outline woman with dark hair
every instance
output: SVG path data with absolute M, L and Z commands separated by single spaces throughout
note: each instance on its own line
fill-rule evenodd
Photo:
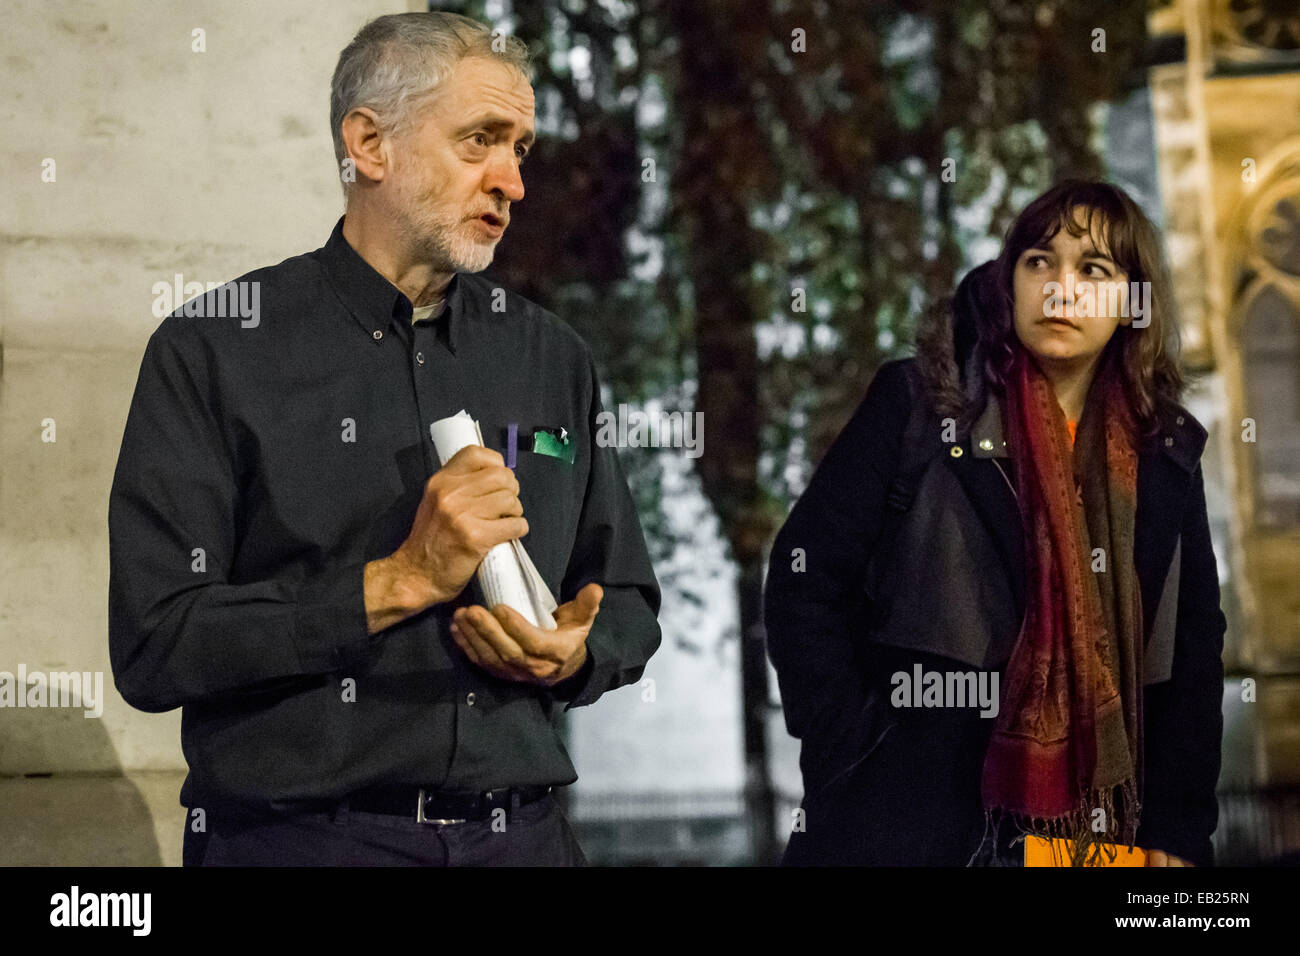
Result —
M 827 453 L 773 544 L 765 597 L 765 627 L 791 733 L 802 740 L 803 803 L 795 818 L 785 863 L 1018 865 L 1025 835 L 1047 838 L 1075 864 L 1111 861 L 1118 847 L 1141 848 L 1147 865 L 1211 864 L 1220 765 L 1223 617 L 1199 461 L 1207 432 L 1180 404 L 1179 338 L 1156 229 L 1123 190 L 1103 182 L 1060 183 L 1027 206 L 1009 230 L 999 258 L 966 275 L 952 299 L 924 316 L 914 357 L 883 364 L 856 413 Z

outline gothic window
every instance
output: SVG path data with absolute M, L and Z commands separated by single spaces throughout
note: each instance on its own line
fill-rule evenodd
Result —
M 1265 287 L 1254 296 L 1243 318 L 1241 341 L 1245 380 L 1246 415 L 1255 420 L 1254 462 L 1257 522 L 1262 528 L 1300 528 L 1300 311 L 1294 302 L 1272 287 Z
M 1243 378 L 1243 416 L 1255 421 L 1255 441 L 1245 447 L 1252 460 L 1256 523 L 1259 528 L 1300 529 L 1300 141 L 1284 146 L 1278 161 L 1263 164 L 1261 180 L 1241 210 L 1243 214 L 1238 279 L 1239 298 L 1235 309 Z

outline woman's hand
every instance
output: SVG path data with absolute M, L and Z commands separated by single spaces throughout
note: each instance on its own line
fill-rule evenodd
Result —
M 1195 865 L 1174 855 L 1161 850 L 1147 850 L 1145 866 L 1150 867 L 1191 867 Z

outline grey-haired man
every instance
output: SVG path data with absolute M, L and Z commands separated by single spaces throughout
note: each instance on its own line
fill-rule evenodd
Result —
M 554 722 L 559 710 L 590 704 L 606 691 L 638 679 L 660 640 L 658 587 L 615 450 L 594 441 L 601 396 L 591 352 L 556 316 L 474 274 L 486 268 L 524 190 L 519 168 L 535 137 L 526 48 L 465 17 L 433 13 L 385 16 L 367 25 L 341 55 L 332 86 L 331 119 L 347 208 L 325 247 L 240 278 L 260 288 L 259 322 L 214 318 L 220 309 L 177 309 L 150 338 L 129 415 L 110 500 L 110 645 L 114 677 L 126 701 L 149 712 L 183 708 L 187 864 L 581 864 L 586 860 L 551 790 L 577 778 Z M 559 604 L 555 630 L 539 630 L 507 606 L 481 607 L 474 572 L 491 547 L 519 537 Z M 428 426 L 463 409 L 479 421 L 486 447 L 465 448 L 440 469 Z

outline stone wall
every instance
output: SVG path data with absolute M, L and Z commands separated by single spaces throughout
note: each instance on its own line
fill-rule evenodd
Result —
M 105 698 L 102 718 L 84 718 L 80 709 L 0 709 L 0 776 L 46 773 L 172 770 L 185 767 L 179 745 L 180 712 L 154 716 L 133 710 L 114 691 L 107 652 L 107 496 L 145 341 L 161 321 L 153 313 L 153 284 L 182 274 L 187 281 L 220 281 L 322 245 L 342 210 L 328 123 L 329 80 L 339 52 L 367 19 L 407 7 L 375 0 L 341 3 L 236 1 L 204 5 L 20 0 L 8 3 L 0 42 L 6 74 L 6 107 L 0 114 L 5 183 L 0 231 L 0 571 L 0 670 L 102 672 Z

